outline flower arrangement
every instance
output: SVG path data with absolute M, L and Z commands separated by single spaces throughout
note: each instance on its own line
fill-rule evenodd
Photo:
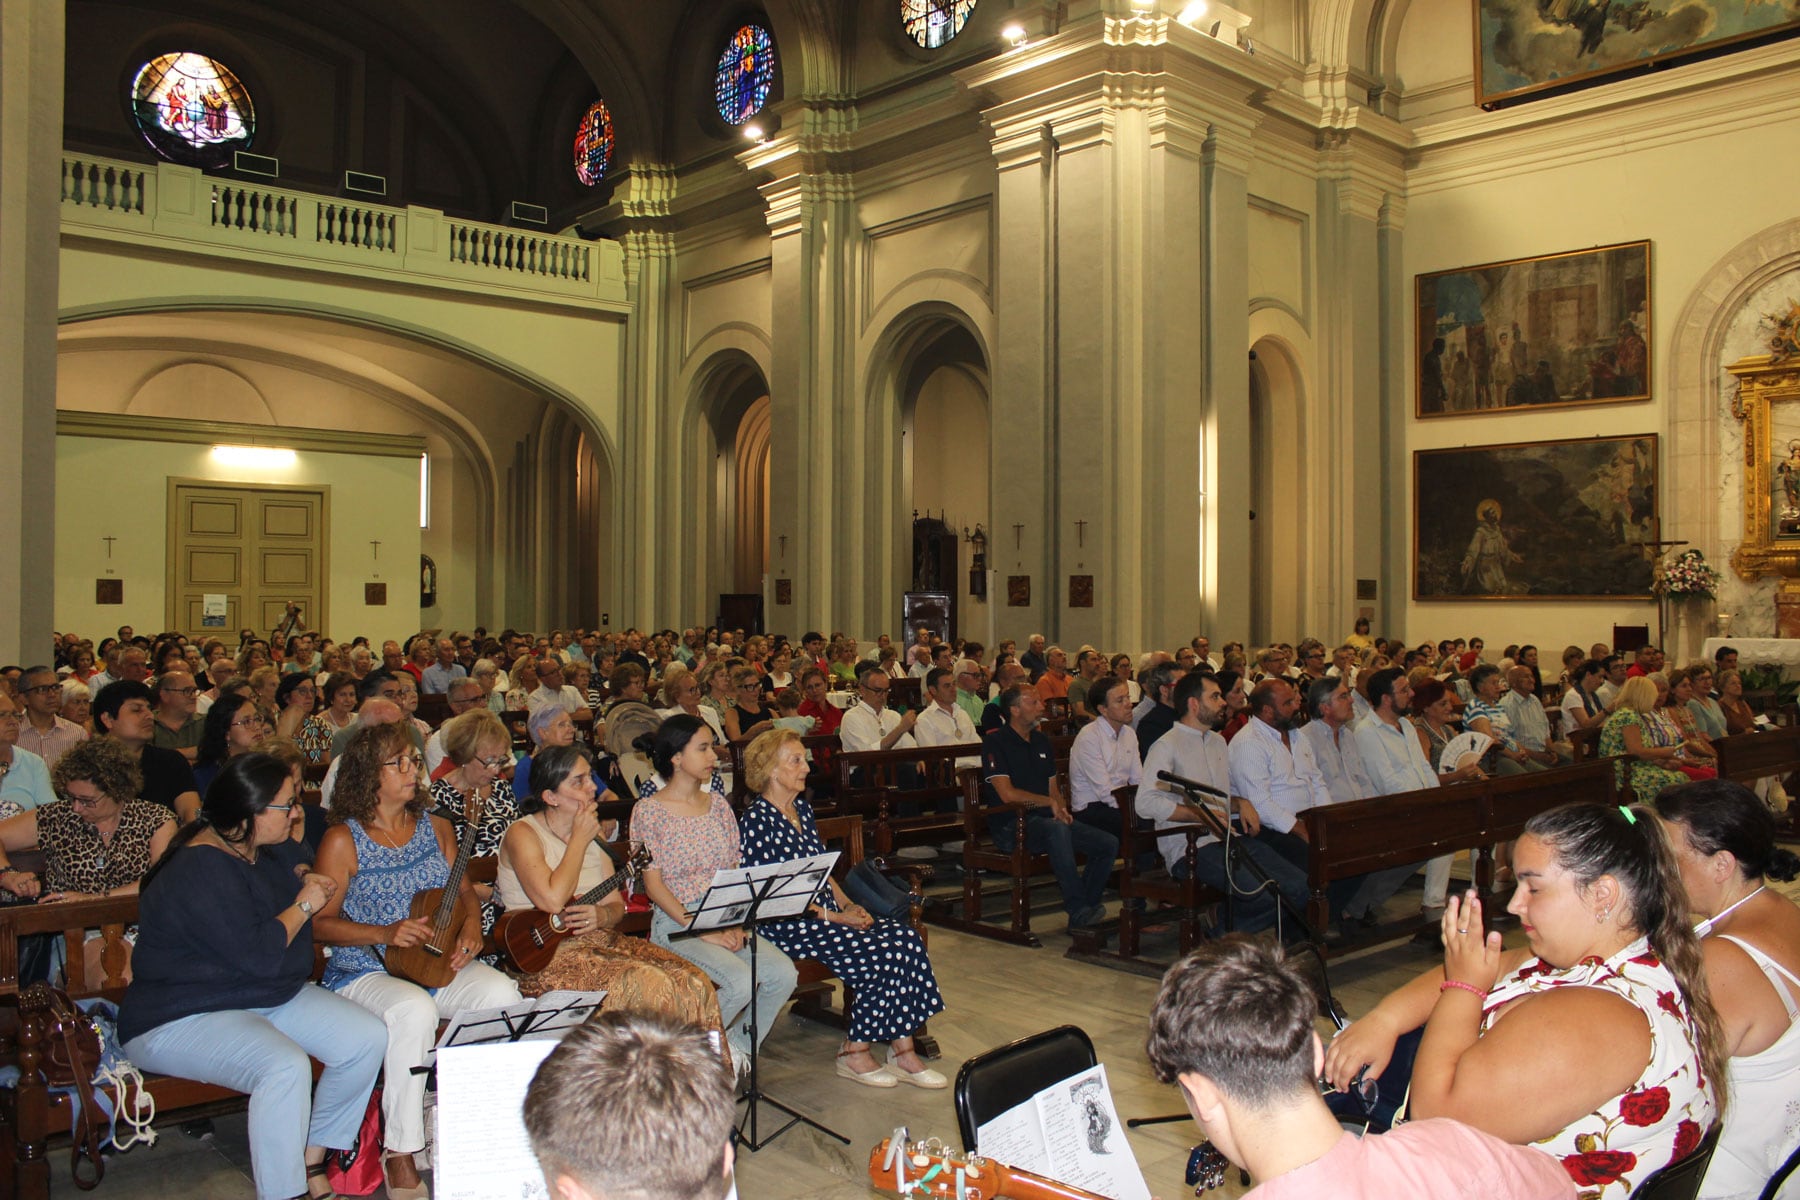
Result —
M 1653 588 L 1657 594 L 1682 599 L 1715 598 L 1722 578 L 1721 573 L 1707 563 L 1703 553 L 1695 548 L 1670 555 L 1658 563 Z

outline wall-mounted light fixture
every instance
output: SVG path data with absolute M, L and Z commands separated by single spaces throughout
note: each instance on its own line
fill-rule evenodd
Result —
M 274 470 L 292 468 L 297 462 L 296 451 L 287 448 L 216 444 L 211 448 L 211 455 L 214 461 L 223 466 L 247 469 Z

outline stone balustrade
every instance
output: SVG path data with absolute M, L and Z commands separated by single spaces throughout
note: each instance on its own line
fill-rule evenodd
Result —
M 245 182 L 166 162 L 149 166 L 85 155 L 64 154 L 60 173 L 64 236 L 86 236 L 209 255 L 274 261 L 332 272 L 371 275 L 422 286 L 525 295 L 554 302 L 615 307 L 626 304 L 622 249 L 617 243 L 471 221 L 419 206 L 392 207 Z

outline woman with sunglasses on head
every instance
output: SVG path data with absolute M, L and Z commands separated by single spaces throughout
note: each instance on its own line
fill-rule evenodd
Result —
M 252 700 L 240 693 L 226 692 L 210 708 L 204 722 L 194 770 L 195 789 L 204 797 L 207 789 L 229 759 L 249 752 L 268 732 L 260 712 Z
M 1777 825 L 1767 806 L 1739 782 L 1708 779 L 1665 789 L 1654 803 L 1670 834 L 1702 945 L 1708 979 L 1730 1056 L 1727 1072 L 1730 1103 L 1722 1135 L 1698 1195 L 1706 1200 L 1755 1196 L 1800 1144 L 1800 907 L 1769 886 L 1769 881 L 1790 882 L 1800 873 L 1800 857 L 1776 843 Z M 1800 1181 L 1791 1176 L 1779 1196 L 1800 1195 Z
M 620 889 L 589 905 L 571 903 L 613 876 L 618 867 L 601 844 L 604 824 L 596 814 L 596 793 L 588 750 L 577 745 L 549 749 L 540 754 L 534 779 L 542 790 L 520 804 L 525 814 L 509 829 L 500 849 L 496 890 L 505 910 L 559 913 L 572 936 L 558 945 L 548 966 L 519 980 L 522 993 L 533 996 L 556 990 L 606 991 L 606 1011 L 659 1012 L 708 1031 L 722 1029 L 716 992 L 707 976 L 673 952 L 641 938 L 623 936 L 615 931 L 626 911 Z
M 251 752 L 232 759 L 205 793 L 199 818 L 182 829 L 143 881 L 138 940 L 133 955 L 133 977 L 120 1010 L 119 1034 L 123 1050 L 140 1069 L 213 1083 L 250 1095 L 250 1150 L 258 1200 L 332 1196 L 325 1163 L 328 1150 L 352 1148 L 388 1041 L 382 1021 L 356 1005 L 308 981 L 313 963 L 312 919 L 334 891 L 333 880 L 311 871 L 306 845 L 291 838 L 292 817 L 299 802 L 291 771 L 276 758 Z M 311 1058 L 324 1066 L 314 1092 Z
M 316 937 L 334 948 L 323 981 L 325 986 L 383 1018 L 390 1034 L 385 1062 L 383 1163 L 389 1196 L 397 1200 L 428 1200 L 413 1157 L 424 1145 L 423 1102 L 426 1076 L 417 1072 L 435 1042 L 438 1021 L 463 1010 L 498 1007 L 519 1001 L 519 990 L 504 974 L 476 960 L 482 946 L 479 906 L 466 873 L 460 883 L 469 914 L 446 949 L 455 978 L 435 993 L 386 972 L 387 949 L 420 946 L 431 938 L 430 920 L 408 916 L 416 892 L 446 886 L 458 849 L 451 823 L 428 814 L 429 796 L 423 787 L 422 761 L 405 724 L 391 723 L 361 728 L 351 739 L 342 757 L 330 814 L 332 824 L 322 839 L 317 866 L 337 887 L 316 918 Z
M 451 718 L 443 724 L 441 743 L 451 769 L 429 784 L 434 815 L 449 821 L 454 835 L 460 840 L 472 811 L 480 813 L 472 855 L 479 857 L 496 856 L 509 828 L 522 813 L 508 776 L 513 765 L 510 735 L 498 717 L 486 709 L 475 709 Z M 502 907 L 496 903 L 494 887 L 476 882 L 475 891 L 482 904 L 482 921 L 484 936 L 491 929 Z
M 1342 1091 L 1366 1068 L 1372 1078 L 1384 1071 L 1402 1034 L 1425 1027 L 1411 1073 L 1410 1116 L 1451 1117 L 1515 1144 L 1537 1146 L 1561 1160 L 1576 1184 L 1598 1200 L 1615 1200 L 1636 1190 L 1647 1176 L 1691 1154 L 1722 1108 L 1727 1048 L 1712 1001 L 1676 861 L 1660 823 L 1648 809 L 1572 803 L 1532 817 L 1512 851 L 1518 886 L 1507 908 L 1522 921 L 1529 948 L 1503 952 L 1500 934 L 1485 932 L 1479 899 L 1450 897 L 1442 921 L 1445 963 L 1392 993 L 1335 1039 L 1326 1056 L 1326 1078 Z

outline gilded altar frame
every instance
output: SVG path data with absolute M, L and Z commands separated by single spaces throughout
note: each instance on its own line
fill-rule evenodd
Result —
M 1779 361 L 1767 355 L 1745 358 L 1725 369 L 1737 379 L 1737 393 L 1732 410 L 1742 423 L 1744 435 L 1743 539 L 1731 558 L 1732 567 L 1747 581 L 1773 575 L 1783 578 L 1783 592 L 1800 591 L 1800 355 Z

